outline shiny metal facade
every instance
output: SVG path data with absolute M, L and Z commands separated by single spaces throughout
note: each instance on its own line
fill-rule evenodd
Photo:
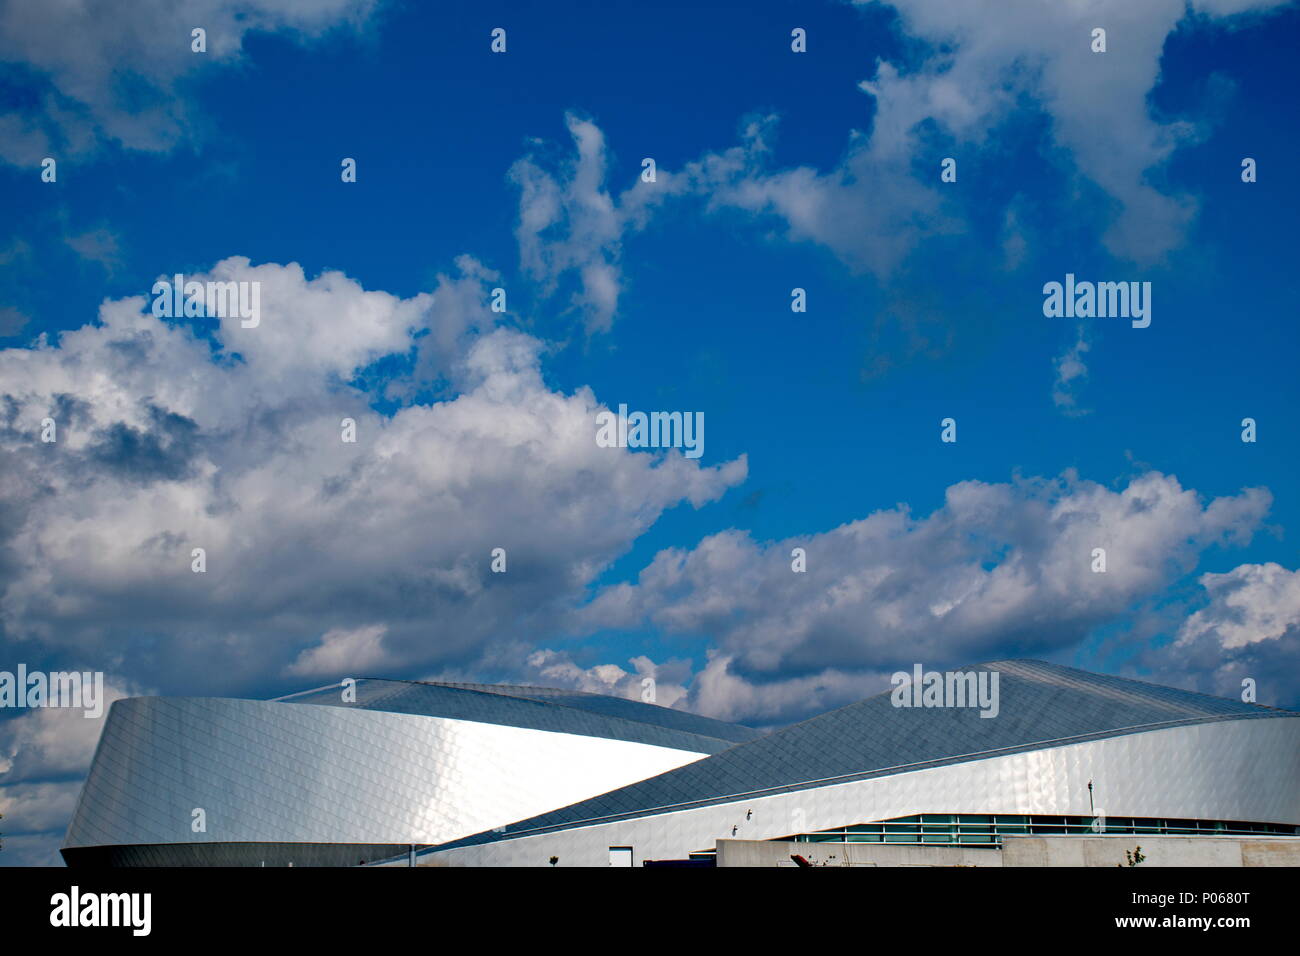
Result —
M 1222 820 L 1300 826 L 1300 714 L 1034 661 L 999 661 L 976 668 L 998 674 L 999 714 L 988 720 L 972 707 L 900 707 L 888 691 L 769 734 L 639 702 L 543 688 L 363 680 L 347 700 L 336 685 L 270 701 L 199 698 L 133 698 L 114 703 L 63 847 L 68 862 L 157 865 L 316 863 L 322 866 L 405 858 L 407 844 L 425 846 L 420 862 L 477 865 L 608 865 L 612 848 L 632 847 L 633 860 L 678 859 L 713 849 L 719 839 L 767 840 L 917 814 L 1025 814 Z
M 432 716 L 265 701 L 206 698 L 130 698 L 114 703 L 63 847 L 252 842 L 362 844 L 437 844 L 552 809 L 698 759 L 703 754 L 637 742 Z
M 643 816 L 606 822 L 572 821 L 566 828 L 530 836 L 523 831 L 474 845 L 429 852 L 421 861 L 470 866 L 547 865 L 554 856 L 558 865 L 606 866 L 610 846 L 632 846 L 636 866 L 648 859 L 683 859 L 693 852 L 712 850 L 720 838 L 762 840 L 921 813 L 1091 814 L 1087 784 L 1093 780 L 1097 808 L 1109 815 L 1254 821 L 1300 825 L 1300 715 L 1267 719 L 1232 719 L 1118 735 L 1084 742 L 977 759 L 838 784 L 818 786 L 765 796 L 741 797 L 700 807 L 647 809 Z

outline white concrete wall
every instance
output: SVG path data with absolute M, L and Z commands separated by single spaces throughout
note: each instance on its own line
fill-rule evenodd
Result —
M 1126 854 L 1140 846 L 1144 859 L 1140 867 L 1199 867 L 1300 866 L 1300 838 L 1206 836 L 1196 837 L 1126 834 L 1090 836 L 1005 836 L 1003 848 L 976 848 L 971 846 L 804 843 L 768 841 L 720 840 L 717 845 L 718 867 L 795 867 L 791 855 L 799 855 L 815 866 L 1048 867 L 1115 867 L 1127 864 Z
M 1144 834 L 1110 834 L 1097 836 L 1059 837 L 1011 836 L 1004 838 L 1003 866 L 1067 867 L 1088 866 L 1116 867 L 1127 864 L 1126 851 L 1131 852 L 1140 846 L 1144 859 L 1140 867 L 1231 867 L 1254 866 L 1300 866 L 1300 838 L 1167 836 Z
M 717 845 L 717 866 L 722 867 L 796 867 L 790 856 L 798 854 L 814 866 L 927 866 L 938 867 L 1003 866 L 1002 853 L 995 847 L 982 848 L 934 845 L 927 846 L 855 843 L 843 844 L 760 841 L 720 840 Z

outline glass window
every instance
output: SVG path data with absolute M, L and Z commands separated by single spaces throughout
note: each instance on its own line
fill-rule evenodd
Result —
M 922 842 L 949 844 L 955 842 L 955 825 L 958 819 L 956 815 L 944 815 L 928 814 L 922 816 Z
M 825 843 L 966 844 L 992 846 L 1000 844 L 1004 835 L 1029 833 L 1050 836 L 1076 835 L 1085 836 L 1095 833 L 1093 816 L 949 814 L 909 815 L 881 822 L 847 824 L 840 828 L 779 838 L 799 842 Z M 1161 834 L 1299 834 L 1300 827 L 1279 824 L 1181 819 L 1106 817 L 1104 833 Z M 611 864 L 616 853 L 629 848 L 611 848 Z M 619 852 L 620 866 L 625 854 Z
M 993 829 L 992 818 L 986 815 L 963 815 L 959 820 L 959 842 L 966 844 L 982 844 L 993 843 L 996 839 Z
M 884 842 L 893 843 L 916 843 L 919 839 L 919 824 L 915 823 L 901 824 L 892 824 L 884 824 Z

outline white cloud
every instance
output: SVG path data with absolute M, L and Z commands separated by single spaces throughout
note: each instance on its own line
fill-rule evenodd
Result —
M 511 175 L 522 191 L 518 235 L 525 268 L 549 283 L 570 269 L 584 280 L 576 302 L 586 310 L 591 328 L 607 328 L 623 281 L 619 264 L 622 240 L 669 196 L 705 196 L 710 210 L 736 209 L 781 221 L 788 240 L 820 243 L 853 268 L 890 278 L 924 239 L 964 233 L 967 224 L 939 183 L 935 133 L 962 149 L 990 149 L 1005 121 L 1037 107 L 1049 118 L 1053 161 L 1065 161 L 1065 172 L 1090 181 L 1115 207 L 1097 211 L 1105 245 L 1115 256 L 1148 266 L 1178 246 L 1197 208 L 1194 198 L 1157 187 L 1157 173 L 1177 147 L 1205 135 L 1205 129 L 1152 115 L 1148 97 L 1158 81 L 1164 43 L 1189 11 L 1185 0 L 1102 0 L 1089 4 L 1024 0 L 859 0 L 897 9 L 903 33 L 924 42 L 929 55 L 913 66 L 880 61 L 859 87 L 875 101 L 870 132 L 852 130 L 844 159 L 826 172 L 809 167 L 773 168 L 771 145 L 778 119 L 771 115 L 747 121 L 738 147 L 705 154 L 675 174 L 660 167 L 657 185 L 638 182 L 615 199 L 603 187 L 607 148 L 600 130 L 590 121 L 567 117 L 578 158 L 551 175 L 531 156 L 516 164 Z M 1192 12 L 1233 25 L 1233 15 L 1281 7 L 1283 0 L 1193 0 Z M 1022 242 L 1003 231 L 1005 264 L 1016 269 L 1025 256 Z M 1091 52 L 1091 30 L 1098 25 L 1107 29 L 1108 52 Z M 919 162 L 932 171 L 925 178 L 914 175 Z M 1075 188 L 1076 202 L 1090 194 Z
M 576 151 L 575 157 L 550 164 L 535 153 L 516 161 L 509 172 L 509 179 L 520 189 L 519 220 L 516 230 L 522 266 L 529 276 L 541 283 L 544 295 L 553 295 L 562 276 L 571 271 L 578 276 L 579 288 L 571 302 L 583 315 L 588 333 L 604 332 L 610 329 L 624 285 L 621 266 L 623 235 L 644 225 L 652 207 L 681 189 L 680 181 L 666 171 L 660 171 L 654 184 L 637 181 L 614 200 L 605 184 L 608 155 L 603 133 L 592 121 L 568 112 L 564 118 Z
M 687 700 L 689 709 L 717 719 L 743 722 L 756 726 L 769 722 L 780 725 L 795 717 L 819 714 L 844 704 L 864 698 L 887 688 L 887 675 L 870 670 L 847 671 L 828 667 L 817 673 L 768 682 L 757 682 L 733 672 L 734 656 L 712 653 L 705 667 L 692 679 Z
M 639 701 L 644 700 L 647 687 L 642 684 L 647 678 L 654 682 L 654 698 L 651 702 L 664 707 L 673 707 L 685 702 L 686 688 L 683 683 L 690 675 L 690 663 L 683 660 L 675 660 L 658 665 L 645 655 L 630 658 L 631 672 L 615 664 L 602 664 L 584 668 L 575 662 L 569 654 L 549 649 L 538 649 L 529 655 L 519 676 L 522 681 Z
M 738 209 L 758 215 L 774 215 L 786 225 L 786 237 L 792 241 L 809 241 L 824 245 L 852 267 L 888 276 L 927 237 L 960 233 L 965 227 L 945 206 L 940 193 L 911 175 L 909 163 L 894 145 L 855 133 L 845 160 L 826 174 L 805 166 L 784 170 L 772 170 L 769 141 L 775 132 L 777 117 L 769 116 L 749 121 L 743 131 L 741 144 L 721 153 L 709 154 L 687 166 L 683 174 L 690 190 L 707 197 L 709 210 Z
M 1300 571 L 1290 571 L 1275 563 L 1244 564 L 1227 573 L 1201 575 L 1200 582 L 1210 596 L 1209 606 L 1192 614 L 1180 629 L 1177 644 L 1182 647 L 1208 640 L 1224 652 L 1237 651 L 1266 642 L 1276 642 L 1289 632 L 1300 628 Z
M 47 154 L 62 158 L 83 155 L 102 143 L 117 143 L 130 150 L 166 151 L 193 135 L 198 122 L 184 96 L 184 80 L 218 64 L 229 66 L 242 60 L 244 38 L 251 32 L 283 33 L 302 43 L 315 39 L 334 28 L 359 29 L 375 9 L 375 0 L 291 0 L 285 3 L 262 0 L 139 0 L 125 4 L 5 1 L 0 2 L 0 61 L 21 65 L 26 72 L 10 77 L 10 82 L 26 87 L 40 104 L 39 112 L 0 113 L 0 159 L 16 164 L 35 165 Z M 198 26 L 207 31 L 207 53 L 191 52 L 191 31 Z
M 1070 647 L 1097 626 L 1120 616 L 1193 567 L 1204 548 L 1247 541 L 1270 505 L 1271 495 L 1257 488 L 1207 502 L 1169 476 L 1153 472 L 1136 477 L 1116 492 L 1068 474 L 1056 480 L 1033 479 L 998 485 L 969 480 L 949 487 L 944 505 L 926 518 L 914 518 L 903 505 L 825 532 L 773 542 L 755 542 L 748 533 L 732 530 L 709 536 L 693 548 L 661 551 L 635 582 L 608 587 L 579 615 L 589 629 L 655 627 L 669 634 L 708 635 L 718 652 L 690 687 L 690 707 L 715 715 L 772 717 L 784 706 L 805 714 L 830 702 L 859 698 L 873 675 L 914 663 L 962 665 L 1006 654 L 1044 655 Z M 807 573 L 791 571 L 791 550 L 799 546 L 807 552 Z M 1106 549 L 1107 572 L 1093 572 L 1093 549 Z
M 373 625 L 350 630 L 334 629 L 326 632 L 318 645 L 303 650 L 298 657 L 286 670 L 287 674 L 308 676 L 325 675 L 337 675 L 351 670 L 361 677 L 372 670 L 381 670 L 393 662 L 383 645 L 383 637 L 387 630 L 385 625 Z
M 0 812 L 3 816 L 5 831 L 22 834 L 31 833 L 40 833 L 65 826 L 70 818 L 80 786 L 79 782 L 22 784 L 0 788 Z
M 484 327 L 487 271 L 465 259 L 461 276 L 408 300 L 363 288 L 338 272 L 308 279 L 297 265 L 259 265 L 234 257 L 212 267 L 211 278 L 261 282 L 261 324 L 245 330 L 237 318 L 169 323 L 151 316 L 142 297 L 103 303 L 99 323 L 65 333 L 57 346 L 0 350 L 0 563 L 0 625 L 7 641 L 33 640 L 93 657 L 112 654 L 133 676 L 151 683 L 230 689 L 271 674 L 383 666 L 404 674 L 415 668 L 468 667 L 505 643 L 552 633 L 601 571 L 668 509 L 684 501 L 700 507 L 745 478 L 744 458 L 704 468 L 674 452 L 654 455 L 596 446 L 595 416 L 603 407 L 587 388 L 566 395 L 542 381 L 540 341 L 508 329 Z M 411 360 L 393 383 L 362 374 L 376 389 L 409 394 L 435 375 L 447 381 L 446 399 L 378 414 L 355 377 L 379 358 Z M 38 441 L 42 417 L 58 421 L 58 443 Z M 508 573 L 490 573 L 490 552 L 507 549 Z M 191 549 L 206 549 L 206 574 L 191 572 Z M 340 441 L 343 418 L 356 420 L 357 443 Z M 193 335 L 186 323 L 208 327 L 215 343 Z
M 1157 260 L 1179 244 L 1196 207 L 1190 196 L 1168 194 L 1152 185 L 1151 176 L 1179 144 L 1201 132 L 1182 123 L 1161 121 L 1152 115 L 1147 97 L 1158 80 L 1164 41 L 1189 11 L 1216 18 L 1280 7 L 1284 0 L 1099 0 L 1087 4 L 1033 0 L 976 0 L 955 4 L 942 0 L 858 0 L 897 9 L 905 34 L 928 42 L 935 52 L 918 69 L 906 72 L 884 61 L 863 88 L 875 97 L 878 109 L 866 154 L 905 162 L 915 155 L 919 125 L 931 120 L 962 144 L 979 144 L 1029 96 L 1051 117 L 1053 142 L 1067 152 L 1075 169 L 1117 202 L 1119 210 L 1105 233 L 1106 246 L 1117 256 L 1145 264 Z M 1107 30 L 1107 53 L 1091 52 L 1091 30 L 1097 26 Z
M 143 691 L 123 678 L 110 678 L 105 680 L 101 714 L 97 717 L 87 717 L 82 709 L 49 707 L 31 709 L 0 724 L 0 770 L 7 784 L 17 781 L 36 780 L 84 771 L 88 768 L 111 704 L 124 697 L 140 695 Z
M 1175 641 L 1145 648 L 1134 661 L 1151 680 L 1233 698 L 1242 697 L 1247 686 L 1254 688 L 1252 700 L 1262 704 L 1294 708 L 1300 699 L 1300 674 L 1295 663 L 1300 659 L 1300 573 L 1271 562 L 1259 564 L 1243 564 L 1225 573 L 1208 573 L 1200 576 L 1202 607 L 1181 621 Z

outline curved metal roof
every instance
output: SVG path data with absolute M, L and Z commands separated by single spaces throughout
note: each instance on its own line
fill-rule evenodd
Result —
M 831 784 L 1111 736 L 1210 721 L 1300 716 L 1291 712 L 1030 660 L 991 661 L 962 671 L 998 673 L 999 713 L 995 718 L 981 718 L 978 709 L 949 707 L 915 708 L 894 707 L 889 691 L 799 723 L 669 772 L 509 826 L 504 832 L 475 835 L 440 848 L 476 844 L 585 823 L 625 818 Z
M 757 730 L 655 705 L 595 694 L 518 685 L 499 685 L 420 682 L 363 678 L 356 680 L 356 703 L 344 703 L 339 683 L 278 698 L 277 702 L 328 706 L 430 716 L 629 741 L 713 755 L 738 743 L 754 740 L 762 734 Z

